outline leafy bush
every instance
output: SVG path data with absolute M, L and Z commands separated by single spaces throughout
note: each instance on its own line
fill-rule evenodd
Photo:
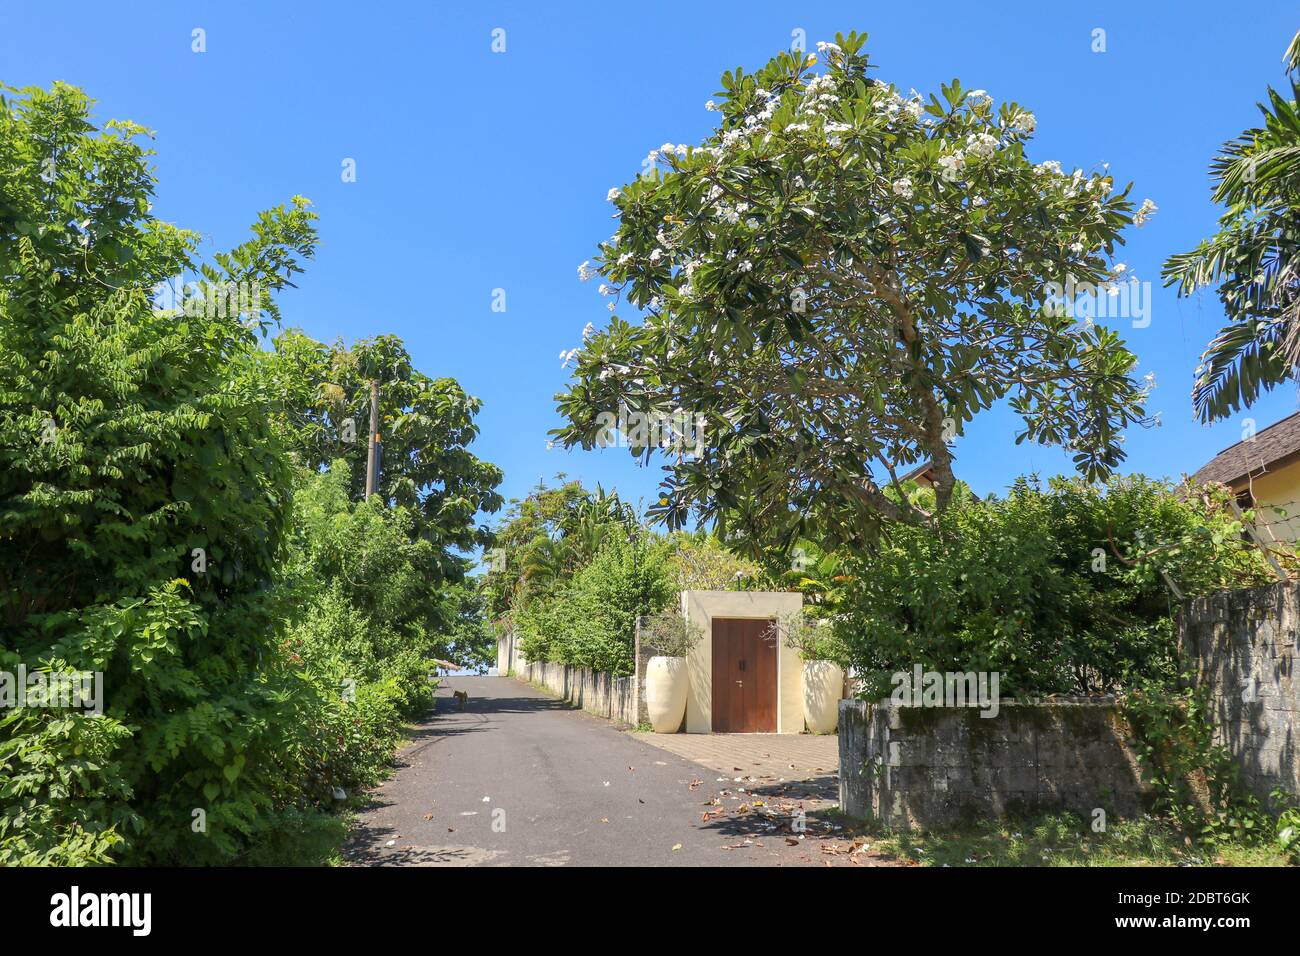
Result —
M 896 526 L 874 556 L 846 560 L 835 628 L 868 698 L 886 696 L 890 674 L 921 664 L 928 670 L 1000 671 L 1002 691 L 1010 696 L 1057 693 L 1088 693 L 1114 690 L 1131 674 L 1170 680 L 1174 675 L 1173 585 L 1183 596 L 1266 582 L 1270 575 L 1262 555 L 1242 542 L 1240 524 L 1226 508 L 1225 490 L 1194 493 L 1140 477 L 1128 477 L 1098 487 L 1075 480 L 1053 479 L 1045 490 L 1035 481 L 1020 480 L 1005 499 L 980 501 L 963 494 L 938 522 L 937 531 Z
M 490 569 L 482 584 L 487 612 L 496 626 L 507 629 L 515 612 L 567 585 L 577 570 L 591 562 L 606 537 L 639 533 L 640 527 L 634 511 L 615 494 L 606 494 L 599 485 L 593 493 L 576 481 L 567 481 L 554 489 L 541 483 L 526 497 L 512 502 L 503 525 L 495 532 Z
M 280 319 L 273 294 L 289 284 L 315 246 L 314 216 L 304 198 L 260 214 L 249 241 L 205 264 L 181 309 L 159 309 L 149 296 L 157 285 L 194 269 L 198 236 L 162 222 L 148 212 L 154 184 L 135 123 L 91 124 L 86 95 L 63 83 L 0 102 L 0 670 L 102 673 L 104 713 L 28 705 L 0 710 L 0 864 L 269 862 L 294 859 L 303 844 L 320 851 L 339 833 L 328 813 L 335 789 L 375 781 L 407 716 L 428 698 L 428 660 L 443 632 L 464 626 L 463 562 L 445 549 L 481 539 L 471 523 L 476 506 L 492 507 L 496 470 L 465 453 L 476 405 L 452 383 L 417 379 L 395 425 L 403 439 L 438 446 L 391 487 L 398 505 L 347 502 L 348 473 L 308 480 L 292 467 L 296 397 L 320 385 L 259 349 L 259 335 Z M 453 477 L 436 496 L 427 493 L 441 466 Z M 343 699 L 343 679 L 355 680 L 355 699 Z
M 642 634 L 644 643 L 661 655 L 675 657 L 686 657 L 692 649 L 698 645 L 705 635 L 703 627 L 688 620 L 679 607 L 672 604 L 644 618 Z
M 448 651 L 442 634 L 451 626 L 431 542 L 414 534 L 417 517 L 404 507 L 386 508 L 377 498 L 355 502 L 350 499 L 351 469 L 341 458 L 326 473 L 302 473 L 294 501 L 294 516 L 282 586 L 297 605 L 281 646 L 311 685 L 315 706 L 304 716 L 301 763 L 313 797 L 326 802 L 336 788 L 351 790 L 377 783 L 400 735 L 401 722 L 418 714 L 429 704 L 434 658 Z
M 805 662 L 823 660 L 843 664 L 847 656 L 831 620 L 816 617 L 809 611 L 800 610 L 779 615 L 768 630 L 774 642 L 788 646 L 795 650 Z
M 668 538 L 669 554 L 667 559 L 669 571 L 677 590 L 747 590 L 762 589 L 768 584 L 767 577 L 756 563 L 737 555 L 729 549 L 714 535 L 703 532 L 675 532 Z
M 662 609 L 671 599 L 673 593 L 662 550 L 652 545 L 641 535 L 610 534 L 590 563 L 576 572 L 571 581 L 517 613 L 516 621 L 524 654 L 529 660 L 546 660 L 623 675 L 633 673 L 633 653 L 637 617 Z

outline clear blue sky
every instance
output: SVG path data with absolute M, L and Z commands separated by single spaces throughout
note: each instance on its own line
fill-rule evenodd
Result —
M 209 253 L 240 242 L 256 211 L 303 193 L 321 215 L 319 252 L 299 287 L 281 300 L 287 321 L 324 340 L 393 332 L 404 338 L 422 371 L 453 376 L 484 402 L 476 453 L 504 468 L 508 497 L 559 471 L 648 500 L 658 481 L 658 467 L 638 468 L 624 450 L 548 452 L 545 432 L 559 424 L 551 397 L 566 381 L 557 354 L 579 343 L 582 326 L 606 315 L 593 283 L 578 283 L 575 269 L 613 229 L 605 192 L 635 176 L 647 151 L 663 142 L 698 142 L 715 115 L 702 109 L 724 68 L 760 66 L 802 28 L 810 45 L 839 31 L 864 30 L 880 77 L 927 93 L 951 78 L 1027 105 L 1039 119 L 1031 157 L 1085 167 L 1102 162 L 1160 208 L 1146 228 L 1132 231 L 1121 259 L 1156 287 L 1151 325 L 1122 332 L 1158 385 L 1151 408 L 1163 412 L 1164 427 L 1128 435 L 1129 470 L 1176 477 L 1241 438 L 1241 418 L 1206 429 L 1193 420 L 1189 398 L 1192 370 L 1222 316 L 1212 292 L 1183 302 L 1158 286 L 1163 257 L 1190 247 L 1214 228 L 1205 167 L 1219 144 L 1254 122 L 1266 85 L 1282 82 L 1281 53 L 1299 23 L 1283 3 L 1235 7 L 1199 1 L 1091 5 L 1050 3 L 762 4 L 740 2 L 572 3 L 253 3 L 249 2 L 6 3 L 0 14 L 0 82 L 18 86 L 69 80 L 98 100 L 99 118 L 131 118 L 157 130 L 158 214 L 206 235 Z M 999 490 L 1019 473 L 1067 471 L 1069 460 L 1057 450 L 1013 446 L 1013 420 L 995 412 L 976 422 L 957 446 L 957 472 L 981 494 Z M 1297 409 L 1295 388 L 1284 386 L 1249 412 L 1261 427 Z M 192 29 L 206 30 L 207 53 L 191 52 Z M 357 182 L 341 182 L 343 159 L 356 159 Z M 490 311 L 494 288 L 506 289 L 506 313 Z M 1106 30 L 1107 52 L 1091 52 L 1093 29 Z M 505 29 L 506 53 L 492 53 L 492 29 Z

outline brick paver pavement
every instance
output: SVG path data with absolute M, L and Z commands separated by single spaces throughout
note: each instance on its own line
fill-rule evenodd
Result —
M 796 781 L 838 777 L 838 739 L 837 735 L 719 734 L 672 734 L 634 733 L 638 739 L 714 770 L 730 779 L 739 776 L 764 781 Z

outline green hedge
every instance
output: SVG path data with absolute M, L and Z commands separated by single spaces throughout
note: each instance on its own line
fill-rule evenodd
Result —
M 660 610 L 670 602 L 674 592 L 662 548 L 636 532 L 607 535 L 593 559 L 550 593 L 515 611 L 514 621 L 524 655 L 531 660 L 543 660 L 608 672 L 621 676 L 634 672 L 633 653 L 637 616 Z
M 1242 528 L 1229 510 L 1225 492 L 1195 492 L 1137 476 L 1117 479 L 1102 487 L 1075 480 L 1019 481 L 1005 498 L 980 501 L 966 493 L 930 528 L 894 526 L 875 554 L 846 559 L 841 571 L 844 590 L 837 597 L 836 631 L 851 663 L 866 682 L 864 696 L 889 696 L 891 674 L 921 665 L 927 670 L 1000 672 L 1003 696 L 1114 691 L 1130 675 L 1173 677 L 1175 590 L 1187 596 L 1271 580 L 1263 555 L 1243 542 Z

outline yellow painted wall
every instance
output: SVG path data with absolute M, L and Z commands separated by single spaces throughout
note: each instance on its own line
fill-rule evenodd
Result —
M 711 733 L 712 649 L 712 618 L 772 619 L 801 610 L 803 595 L 795 592 L 692 591 L 682 592 L 682 609 L 688 621 L 701 627 L 705 636 L 687 655 L 689 685 L 686 714 L 686 732 L 691 733 Z M 783 640 L 778 655 L 777 692 L 777 733 L 800 733 L 804 730 L 801 683 L 802 662 L 797 652 Z
M 1256 506 L 1256 526 L 1265 543 L 1295 544 L 1300 538 L 1300 462 L 1255 477 L 1249 484 Z M 1273 508 L 1282 508 L 1286 515 L 1277 513 Z

